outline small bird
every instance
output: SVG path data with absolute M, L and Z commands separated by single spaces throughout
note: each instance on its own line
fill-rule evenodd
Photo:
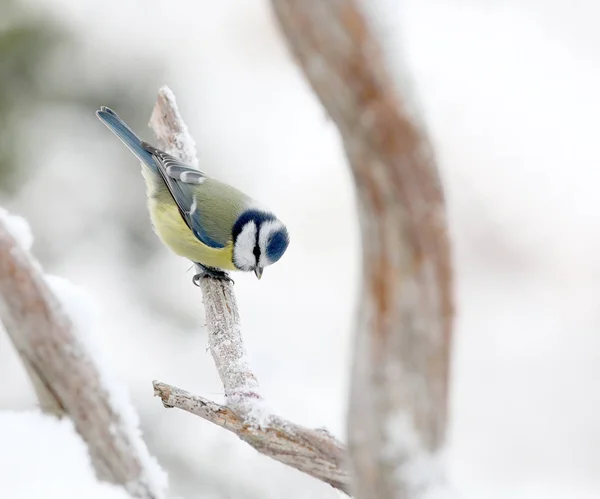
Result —
M 284 224 L 271 212 L 261 207 L 255 200 L 233 187 L 208 176 L 203 172 L 184 164 L 176 158 L 142 141 L 114 111 L 103 106 L 96 113 L 99 119 L 119 138 L 142 163 L 142 174 L 146 182 L 149 214 L 155 231 L 163 243 L 175 253 L 194 262 L 201 271 L 192 278 L 195 285 L 202 276 L 230 280 L 225 270 L 253 271 L 259 280 L 262 276 L 264 268 L 278 261 L 285 252 L 289 244 L 289 234 Z

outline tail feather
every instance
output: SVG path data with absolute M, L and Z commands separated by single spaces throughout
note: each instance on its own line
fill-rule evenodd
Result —
M 135 156 L 152 170 L 157 172 L 157 167 L 151 154 L 143 148 L 141 140 L 119 116 L 108 107 L 102 106 L 96 113 L 97 117 L 124 143 Z

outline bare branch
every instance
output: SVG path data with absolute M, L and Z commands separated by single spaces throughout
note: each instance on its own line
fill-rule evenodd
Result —
M 52 413 L 70 415 L 78 432 L 87 444 L 94 468 L 99 479 L 123 486 L 133 495 L 140 498 L 157 499 L 163 497 L 163 491 L 153 481 L 154 474 L 147 468 L 149 455 L 139 436 L 130 432 L 131 428 L 124 424 L 123 416 L 110 399 L 110 394 L 93 359 L 77 338 L 70 320 L 49 288 L 40 272 L 10 233 L 5 216 L 0 216 L 0 318 L 29 373 L 34 375 L 32 380 L 42 404 L 50 404 Z
M 408 115 L 411 103 L 397 94 L 397 87 L 389 75 L 373 32 L 355 0 L 272 0 L 276 15 L 293 53 L 319 98 L 339 128 L 354 177 L 358 197 L 363 249 L 363 281 L 359 320 L 357 326 L 348 436 L 355 481 L 353 491 L 357 498 L 415 498 L 420 490 L 434 485 L 435 477 L 425 484 L 412 484 L 408 471 L 411 465 L 438 450 L 443 445 L 447 415 L 448 377 L 452 314 L 451 269 L 443 193 L 430 146 L 425 134 Z
M 28 359 L 21 355 L 21 360 L 34 389 L 38 400 L 40 409 L 45 413 L 50 414 L 60 419 L 67 414 L 62 406 L 60 401 L 48 385 L 47 386 L 42 377 L 38 374 L 33 365 L 29 363 Z M 15 327 L 15 323 L 9 325 L 5 325 L 6 331 L 18 331 L 18 327 Z
M 200 284 L 204 302 L 209 341 L 209 347 L 223 385 L 227 405 L 241 412 L 247 412 L 250 408 L 247 403 L 252 399 L 260 399 L 258 383 L 247 362 L 245 348 L 241 334 L 239 313 L 231 282 L 211 279 L 201 279 Z M 197 157 L 194 143 L 180 114 L 173 94 L 168 87 L 162 87 L 159 91 L 156 104 L 151 117 L 150 125 L 157 137 L 160 147 L 190 165 L 197 166 Z
M 240 325 L 240 320 L 232 283 L 210 279 L 201 279 L 200 284 L 205 308 L 209 347 L 224 388 L 227 408 L 163 383 L 154 382 L 155 394 L 159 395 L 166 407 L 176 407 L 197 415 L 234 433 L 261 453 L 306 473 L 344 491 L 348 491 L 349 477 L 345 465 L 345 446 L 326 432 L 303 428 L 269 413 L 259 392 L 258 382 L 247 361 Z M 177 108 L 174 96 L 166 86 L 160 90 L 150 123 L 161 147 L 171 154 L 191 165 L 197 165 L 195 148 Z
M 305 428 L 273 415 L 264 416 L 262 422 L 243 417 L 228 407 L 217 404 L 202 397 L 193 395 L 179 388 L 155 381 L 153 384 L 156 395 L 160 397 L 166 408 L 176 407 L 196 415 L 233 433 L 260 452 L 270 457 L 319 479 L 343 491 L 348 491 L 349 476 L 343 467 L 346 454 L 345 447 L 324 430 L 315 430 Z

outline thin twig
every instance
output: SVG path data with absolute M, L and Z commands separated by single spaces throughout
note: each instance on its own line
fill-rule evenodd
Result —
M 73 421 L 76 429 L 86 443 L 98 478 L 124 487 L 134 496 L 146 499 L 158 499 L 164 496 L 161 486 L 154 481 L 155 473 L 148 466 L 150 457 L 140 437 L 125 423 L 119 407 L 114 403 L 92 356 L 78 339 L 69 317 L 65 314 L 61 305 L 48 286 L 38 267 L 16 241 L 7 226 L 6 216 L 0 216 L 0 319 L 29 373 L 34 374 L 33 381 L 37 394 L 43 397 L 41 404 L 50 403 L 55 409 L 52 413 L 68 415 Z
M 416 121 L 410 96 L 398 94 L 399 84 L 391 78 L 372 25 L 363 11 L 369 5 L 355 0 L 272 0 L 277 18 L 293 53 L 317 95 L 339 128 L 355 180 L 362 233 L 363 259 L 363 283 L 357 327 L 348 431 L 354 479 L 353 491 L 359 499 L 403 499 L 414 498 L 438 485 L 438 471 L 434 465 L 436 451 L 443 445 L 447 420 L 448 379 L 452 317 L 452 276 L 443 191 L 427 136 Z M 420 465 L 421 477 L 410 471 Z M 431 466 L 421 466 L 426 460 Z
M 190 412 L 231 431 L 260 452 L 347 492 L 349 483 L 349 476 L 345 464 L 346 452 L 345 446 L 325 431 L 306 429 L 268 412 L 260 394 L 257 380 L 247 361 L 240 325 L 240 320 L 232 284 L 207 278 L 199 280 L 205 308 L 209 347 L 224 388 L 227 407 L 222 406 L 163 383 L 154 381 L 155 394 L 161 397 L 165 406 L 178 408 Z M 173 94 L 166 86 L 159 91 L 156 105 L 152 114 L 150 125 L 158 139 L 160 147 L 190 165 L 197 165 L 195 146 L 179 113 Z

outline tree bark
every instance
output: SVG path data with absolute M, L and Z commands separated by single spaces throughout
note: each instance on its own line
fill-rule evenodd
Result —
M 451 263 L 443 191 L 430 144 L 424 131 L 406 110 L 414 108 L 406 95 L 400 95 L 384 61 L 378 40 L 356 0 L 272 0 L 276 16 L 292 52 L 318 97 L 339 129 L 356 185 L 363 249 L 361 298 L 356 330 L 348 431 L 353 477 L 353 492 L 358 499 L 413 498 L 436 485 L 439 478 L 434 455 L 443 445 L 447 420 L 448 378 L 453 310 Z M 428 467 L 426 472 L 414 473 L 415 466 Z
M 158 477 L 162 472 L 152 459 L 137 432 L 126 419 L 107 386 L 93 356 L 79 339 L 69 318 L 47 284 L 37 265 L 17 242 L 8 228 L 6 216 L 0 216 L 0 319 L 32 379 L 43 409 L 56 415 L 68 415 L 73 421 L 76 429 L 88 446 L 93 466 L 99 479 L 122 486 L 133 496 L 148 499 L 159 499 L 165 496 L 163 486 Z

